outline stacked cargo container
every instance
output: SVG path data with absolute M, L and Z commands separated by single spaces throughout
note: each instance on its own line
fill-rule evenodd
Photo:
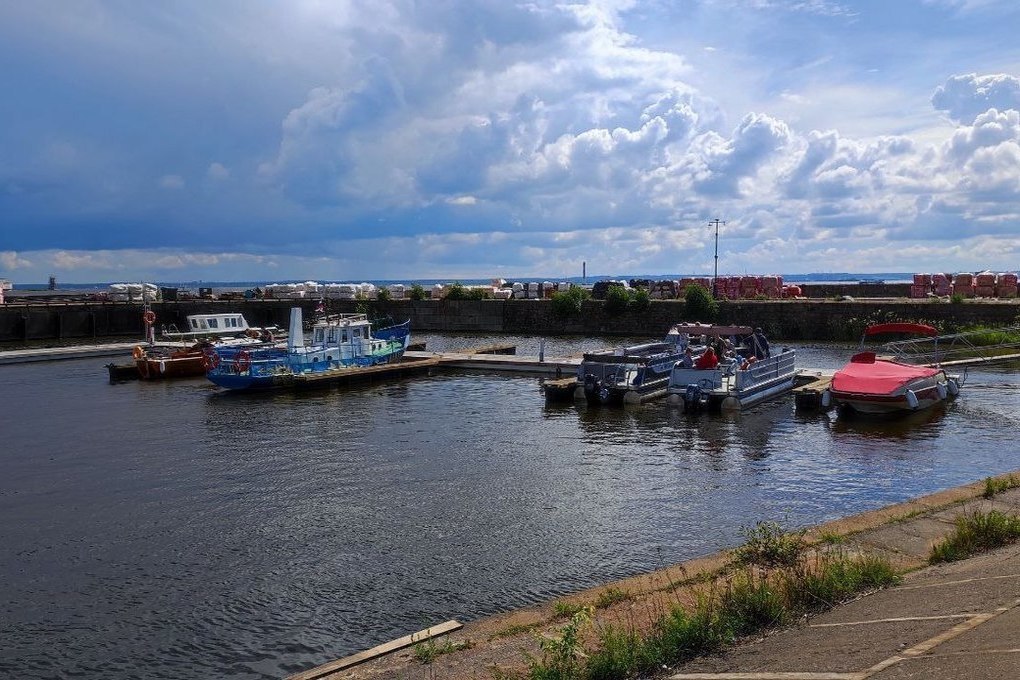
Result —
M 783 282 L 781 276 L 773 275 L 761 277 L 762 283 L 761 291 L 766 297 L 775 299 L 783 297 Z
M 1014 298 L 1018 296 L 1018 275 L 1015 273 L 1001 273 L 998 275 L 997 288 L 997 296 L 1000 298 Z
M 910 297 L 916 299 L 923 298 L 927 298 L 932 291 L 932 274 L 924 273 L 913 274 L 913 282 L 910 289 Z
M 936 273 L 932 277 L 933 292 L 939 296 L 947 296 L 952 294 L 952 288 L 953 278 L 951 274 Z
M 970 298 L 974 297 L 974 278 L 973 274 L 967 273 L 959 273 L 954 277 L 953 290 L 953 294 L 961 296 L 965 298 Z
M 975 275 L 975 281 L 974 292 L 975 296 L 983 298 L 991 298 L 996 296 L 996 274 L 989 271 L 983 271 Z

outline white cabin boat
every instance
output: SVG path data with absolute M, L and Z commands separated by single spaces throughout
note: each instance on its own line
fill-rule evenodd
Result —
M 180 330 L 174 325 L 164 326 L 161 331 L 164 338 L 171 340 L 188 340 L 204 338 L 213 339 L 246 336 L 257 338 L 267 332 L 277 337 L 282 336 L 281 329 L 275 326 L 263 328 L 250 327 L 243 314 L 239 312 L 223 312 L 219 313 L 187 315 L 187 326 L 185 330 Z

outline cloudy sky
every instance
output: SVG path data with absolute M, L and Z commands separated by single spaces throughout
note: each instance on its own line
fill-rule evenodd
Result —
M 27 284 L 55 274 L 60 282 L 324 279 L 328 280 L 578 276 L 585 261 L 589 274 L 712 273 L 715 217 L 727 222 L 719 231 L 720 274 L 765 273 L 1016 270 L 1020 263 L 1020 4 L 1013 0 L 286 0 L 175 0 L 37 0 L 0 5 L 0 276 Z

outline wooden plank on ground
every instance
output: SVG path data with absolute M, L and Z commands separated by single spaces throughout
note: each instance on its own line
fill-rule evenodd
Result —
M 324 676 L 365 662 L 372 659 L 447 633 L 455 631 L 464 625 L 455 620 L 450 620 L 445 622 L 358 653 L 287 677 L 286 680 L 314 680 Z

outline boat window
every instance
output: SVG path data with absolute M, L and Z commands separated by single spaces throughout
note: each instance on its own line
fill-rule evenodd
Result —
M 315 330 L 313 342 L 318 343 L 323 342 L 324 331 L 320 328 Z
M 341 342 L 346 342 L 347 340 L 347 334 L 345 330 L 342 334 L 341 338 Z
M 197 319 L 191 319 L 190 322 L 192 328 L 197 329 L 199 328 L 199 324 Z
M 336 341 L 337 329 L 334 327 L 330 327 L 328 340 L 330 343 L 334 343 Z
M 202 319 L 198 322 L 200 323 L 200 328 L 203 329 L 207 329 L 206 319 Z
M 211 328 L 218 328 L 218 321 L 215 319 L 209 319 L 208 324 L 210 329 Z

